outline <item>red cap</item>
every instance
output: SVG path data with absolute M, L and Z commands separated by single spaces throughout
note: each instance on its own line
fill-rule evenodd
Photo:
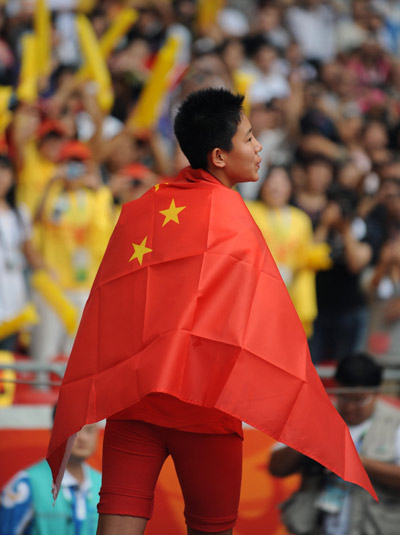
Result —
M 92 153 L 89 147 L 85 144 L 79 141 L 67 141 L 62 147 L 60 151 L 59 160 L 62 161 L 70 159 L 82 160 L 83 161 L 88 160 L 92 158 Z
M 39 125 L 37 133 L 38 137 L 41 138 L 50 133 L 55 133 L 63 137 L 66 133 L 64 126 L 61 122 L 55 119 L 46 119 Z
M 152 170 L 144 165 L 140 163 L 133 163 L 125 166 L 119 170 L 118 174 L 132 178 L 143 179 L 149 178 L 151 176 L 155 176 Z

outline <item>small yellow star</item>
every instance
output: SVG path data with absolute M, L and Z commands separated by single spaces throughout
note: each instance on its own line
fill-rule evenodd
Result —
M 163 182 L 165 183 L 157 184 L 155 185 L 154 188 L 156 192 L 160 189 L 161 186 L 166 186 L 170 183 L 167 182 Z
M 134 252 L 130 259 L 129 258 L 129 262 L 135 259 L 135 257 L 138 261 L 140 265 L 142 265 L 143 257 L 146 253 L 152 252 L 152 249 L 146 247 L 147 235 L 143 240 L 140 245 L 133 243 L 131 244 L 134 248 Z
M 162 226 L 163 228 L 169 221 L 173 221 L 179 224 L 178 214 L 183 210 L 187 207 L 186 206 L 178 207 L 176 207 L 174 199 L 172 199 L 171 203 L 168 209 L 164 210 L 162 210 L 159 212 L 165 216 Z

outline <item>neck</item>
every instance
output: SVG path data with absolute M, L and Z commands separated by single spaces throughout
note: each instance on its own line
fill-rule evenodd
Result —
M 81 484 L 84 480 L 83 461 L 79 459 L 71 457 L 70 458 L 66 467 L 69 473 Z
M 212 168 L 207 168 L 206 171 L 224 185 L 229 188 L 233 187 L 232 186 L 229 181 L 222 169 L 215 167 Z

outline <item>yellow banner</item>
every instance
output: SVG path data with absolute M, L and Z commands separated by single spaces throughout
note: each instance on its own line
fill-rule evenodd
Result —
M 151 73 L 140 95 L 138 103 L 129 122 L 133 128 L 142 129 L 147 129 L 152 127 L 158 121 L 163 103 L 170 86 L 170 77 L 174 66 L 176 62 L 180 47 L 180 39 L 175 36 L 170 36 L 164 46 L 158 53 Z

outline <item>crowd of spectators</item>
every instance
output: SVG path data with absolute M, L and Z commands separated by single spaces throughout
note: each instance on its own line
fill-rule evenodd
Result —
M 26 95 L 26 73 L 29 68 L 29 37 L 36 28 L 35 13 L 41 0 L 17 0 L 2 3 L 0 14 L 0 348 L 25 352 L 35 360 L 46 362 L 70 351 L 76 322 L 69 322 L 71 309 L 81 313 L 97 268 L 122 205 L 172 175 L 187 164 L 174 139 L 171 125 L 178 104 L 191 91 L 207 87 L 223 87 L 246 94 L 245 106 L 255 135 L 263 147 L 259 182 L 240 185 L 239 191 L 266 237 L 308 335 L 313 361 L 319 363 L 365 349 L 390 361 L 400 360 L 398 340 L 400 336 L 400 8 L 395 0 L 212 0 L 46 0 L 51 14 L 49 68 L 38 74 Z M 122 12 L 136 13 L 105 59 L 113 97 L 108 106 L 100 99 L 102 75 L 90 68 L 90 47 L 84 45 L 77 22 L 84 15 L 99 42 Z M 144 125 L 135 119 L 160 57 L 173 37 L 180 44 L 168 71 L 168 87 L 152 104 L 162 105 L 153 120 Z M 23 313 L 29 300 L 36 305 L 29 321 Z M 18 328 L 8 330 L 1 327 L 14 321 Z M 57 285 L 49 298 L 50 281 Z M 24 331 L 32 323 L 28 337 Z

